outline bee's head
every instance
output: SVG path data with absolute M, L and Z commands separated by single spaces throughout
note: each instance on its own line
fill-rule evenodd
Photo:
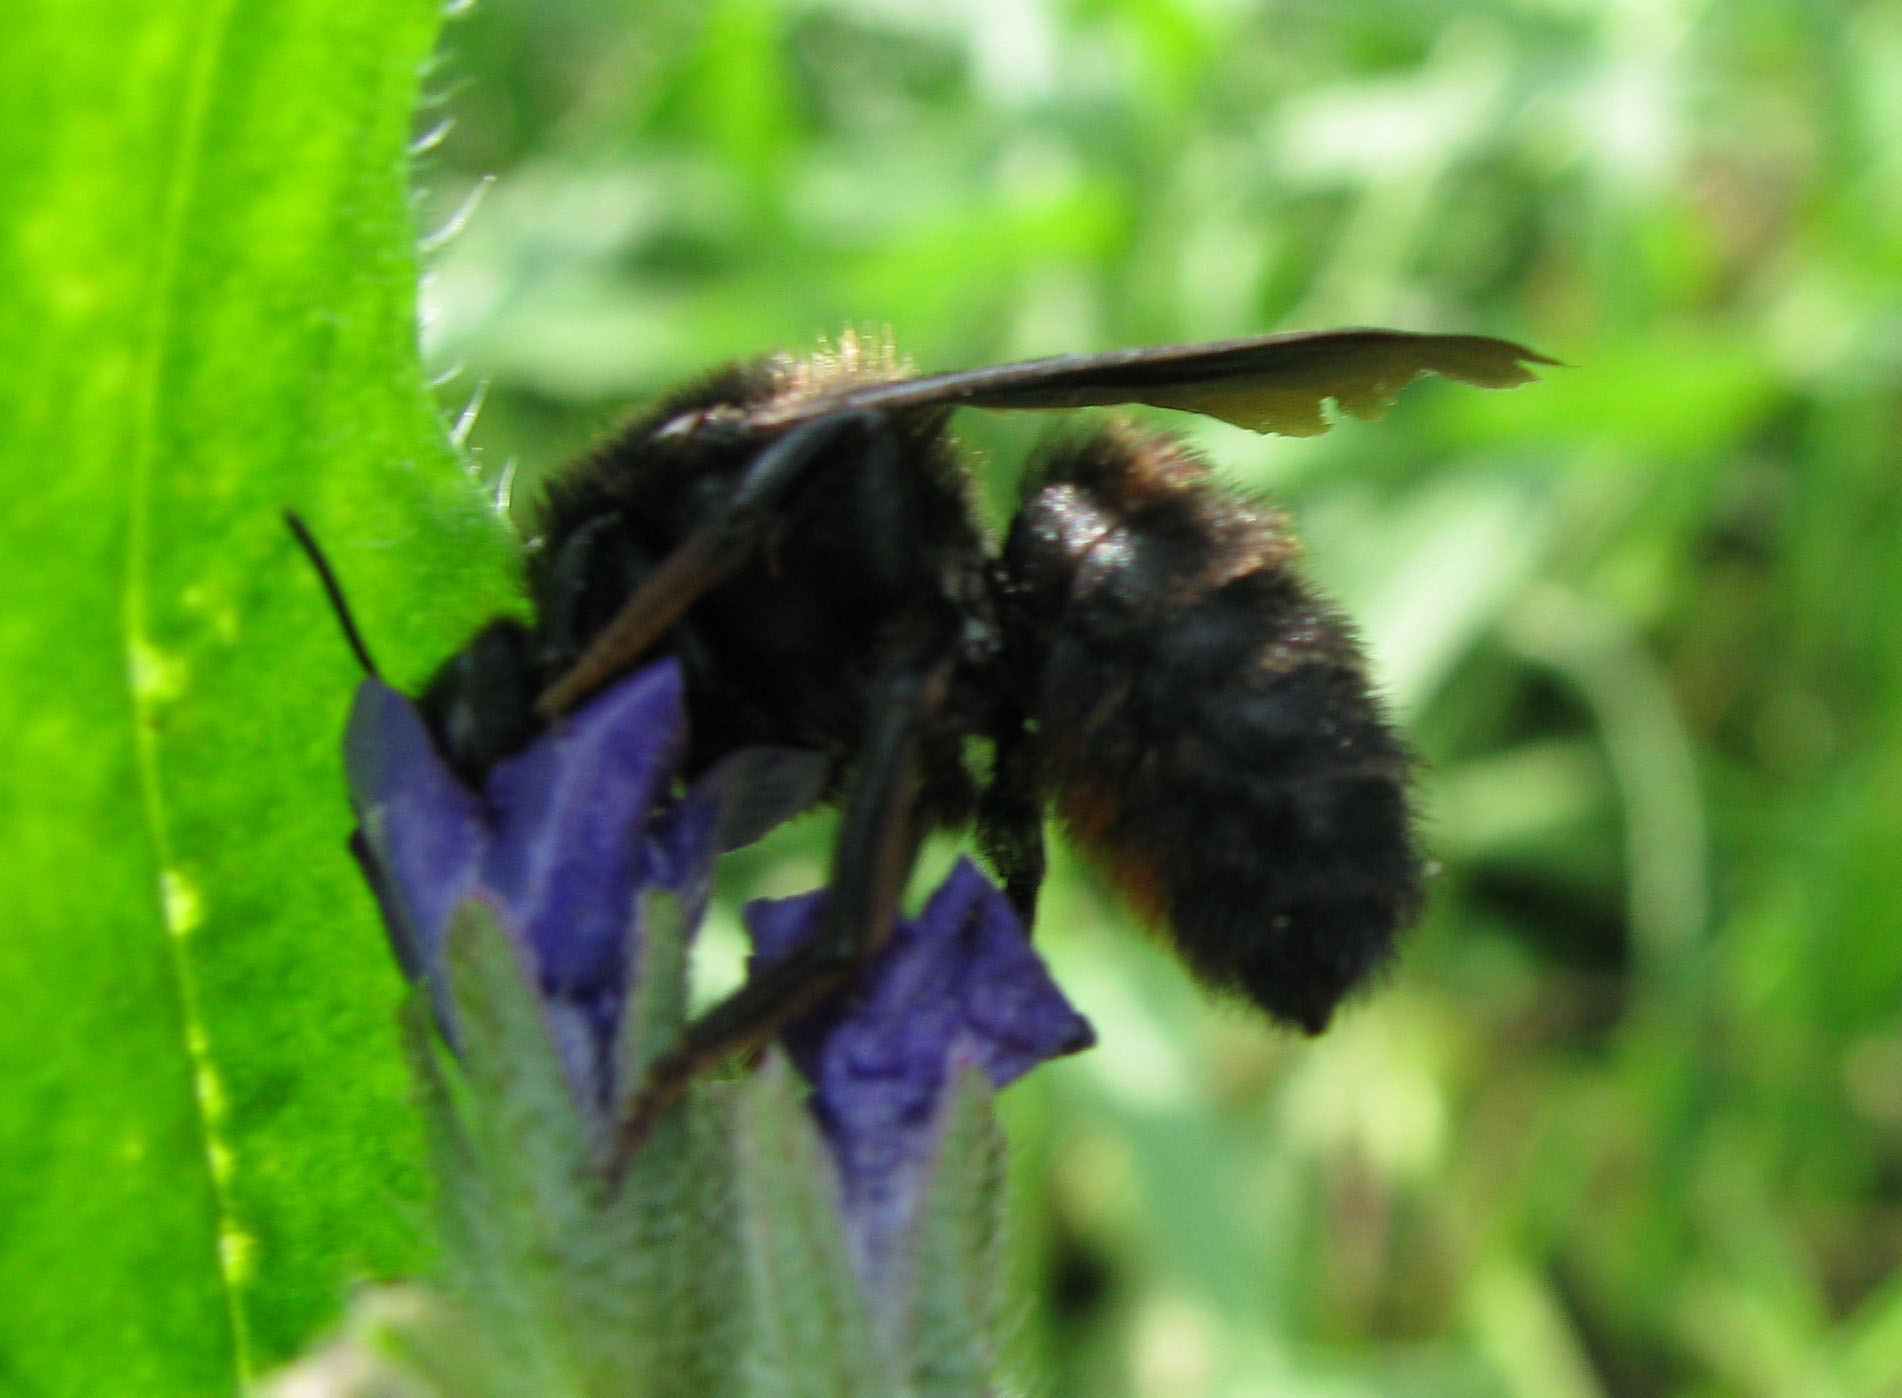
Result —
M 535 707 L 539 687 L 528 628 L 513 618 L 504 618 L 489 623 L 444 662 L 417 699 L 417 705 L 444 759 L 466 783 L 477 787 L 493 764 L 525 747 L 543 728 Z
M 517 620 L 502 618 L 488 624 L 440 667 L 416 702 L 442 757 L 469 786 L 478 788 L 493 764 L 527 746 L 544 726 L 534 707 L 539 689 L 529 630 Z M 347 641 L 368 678 L 381 681 L 381 674 L 363 641 L 337 577 L 308 527 L 296 513 L 286 510 L 283 519 L 309 559 L 325 589 Z

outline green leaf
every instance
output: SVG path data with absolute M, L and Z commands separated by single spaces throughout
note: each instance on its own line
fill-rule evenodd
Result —
M 419 1149 L 391 1016 L 402 989 L 342 842 L 347 826 L 335 751 L 353 668 L 277 515 L 301 507 L 333 551 L 382 659 L 407 681 L 508 594 L 506 540 L 448 451 L 416 365 L 406 137 L 438 16 L 426 0 L 57 0 L 12 6 L 0 59 L 0 339 L 0 456 L 10 473 L 0 526 L 11 591 L 0 625 L 0 716 L 9 744 L 0 814 L 5 932 L 0 938 L 0 1064 L 0 1389 L 25 1392 L 220 1392 L 270 1364 L 334 1315 L 353 1280 L 416 1267 Z
M 909 1353 L 913 1388 L 919 1395 L 956 1395 L 994 1391 L 998 1355 L 997 1322 L 1000 1304 L 997 1292 L 1005 1202 L 1004 1144 L 995 1117 L 992 1088 L 981 1070 L 967 1064 L 944 1102 L 937 1154 L 920 1210 Z
M 880 1395 L 896 1389 L 873 1332 L 861 1288 L 848 1257 L 832 1170 L 785 1057 L 775 1050 L 739 1091 L 735 1115 L 736 1173 L 747 1242 L 752 1327 L 758 1352 L 758 1391 L 800 1398 L 805 1395 Z
M 597 1394 L 637 1391 L 720 1394 L 734 1391 L 744 1350 L 740 1231 L 734 1194 L 729 1093 L 696 1083 L 679 1105 L 661 1114 L 615 1188 L 571 1246 L 575 1307 L 581 1315 Z M 652 888 L 638 899 L 638 964 L 615 1053 L 618 1078 L 628 1092 L 643 1080 L 647 1066 L 676 1043 L 688 1006 L 688 941 L 692 931 L 679 898 Z M 630 1375 L 648 1376 L 647 1386 L 630 1385 Z
M 605 1178 L 607 1119 L 578 1108 L 534 983 L 518 949 L 486 902 L 470 898 L 457 909 L 447 930 L 446 955 L 458 1053 L 451 1062 L 417 1007 L 411 1052 L 424 1091 L 442 1188 L 449 1283 L 471 1321 L 475 1347 L 489 1353 L 484 1392 L 583 1395 L 734 1392 L 746 1350 L 740 1235 L 733 1196 L 728 1093 L 699 1087 L 661 1117 L 613 1190 Z M 672 1024 L 685 1000 L 684 917 L 672 896 L 652 891 L 640 903 L 643 980 L 633 1002 Z
M 583 1338 L 570 1298 L 575 1281 L 569 1255 L 592 1228 L 591 1141 L 537 998 L 532 973 L 489 904 L 473 897 L 458 905 L 446 930 L 444 953 L 459 1057 L 450 1063 L 420 1012 L 412 1012 L 412 1056 L 429 1108 L 445 1224 L 444 1243 L 451 1287 L 465 1299 L 485 1344 L 494 1349 L 495 1392 L 533 1392 L 556 1397 L 587 1393 L 580 1357 Z

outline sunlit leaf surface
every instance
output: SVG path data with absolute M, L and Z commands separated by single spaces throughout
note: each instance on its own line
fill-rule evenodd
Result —
M 287 504 L 306 509 L 345 573 L 386 664 L 407 678 L 501 596 L 495 530 L 449 456 L 414 359 L 414 266 L 404 147 L 437 17 L 431 4 L 30 2 L 10 10 L 0 61 L 0 340 L 0 453 L 8 594 L 0 623 L 0 723 L 8 736 L 0 828 L 6 921 L 0 948 L 0 1390 L 28 1393 L 215 1393 L 285 1354 L 335 1316 L 352 1282 L 418 1265 L 418 1150 L 391 1016 L 400 987 L 347 859 L 335 751 L 352 665 L 278 518 Z

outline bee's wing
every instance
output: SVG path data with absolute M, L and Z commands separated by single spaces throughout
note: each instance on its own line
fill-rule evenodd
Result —
M 1303 436 L 1326 432 L 1325 400 L 1333 398 L 1343 411 L 1365 419 L 1377 418 L 1403 387 L 1426 372 L 1486 388 L 1509 388 L 1537 377 L 1527 365 L 1558 363 L 1517 343 L 1481 336 L 1418 334 L 1376 328 L 1263 336 L 1193 345 L 1121 350 L 1092 355 L 1073 355 L 859 386 L 845 392 L 779 405 L 762 413 L 761 425 L 776 425 L 834 411 L 972 406 L 993 409 L 1063 409 L 1133 403 L 1197 412 L 1257 431 Z

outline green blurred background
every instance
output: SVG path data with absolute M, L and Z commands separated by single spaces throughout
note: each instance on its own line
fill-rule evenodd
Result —
M 707 5 L 484 0 L 447 28 L 420 129 L 441 138 L 417 166 L 425 226 L 446 230 L 424 283 L 425 347 L 449 418 L 482 399 L 467 439 L 486 478 L 532 498 L 534 478 L 610 428 L 623 409 L 711 362 L 856 328 L 890 332 L 927 371 L 1050 353 L 1360 323 L 1509 335 L 1571 364 L 1510 395 L 1422 384 L 1386 420 L 1295 443 L 1174 419 L 1238 482 L 1294 509 L 1317 575 L 1354 611 L 1427 762 L 1423 803 L 1439 868 L 1430 912 L 1396 973 L 1318 1042 L 1299 1042 L 1203 999 L 1078 866 L 1060 858 L 1039 937 L 1104 1042 L 1008 1100 L 1019 1178 L 1016 1258 L 1028 1300 L 1011 1325 L 1028 1391 L 1064 1394 L 1902 1392 L 1902 656 L 1893 642 L 1902 607 L 1902 7 L 1735 0 L 1497 0 L 1484 4 L 1077 0 L 1071 3 L 719 0 Z M 810 884 L 826 831 L 810 820 L 728 871 L 733 897 Z M 995 508 L 1008 508 L 1015 464 L 1048 423 L 964 418 Z

